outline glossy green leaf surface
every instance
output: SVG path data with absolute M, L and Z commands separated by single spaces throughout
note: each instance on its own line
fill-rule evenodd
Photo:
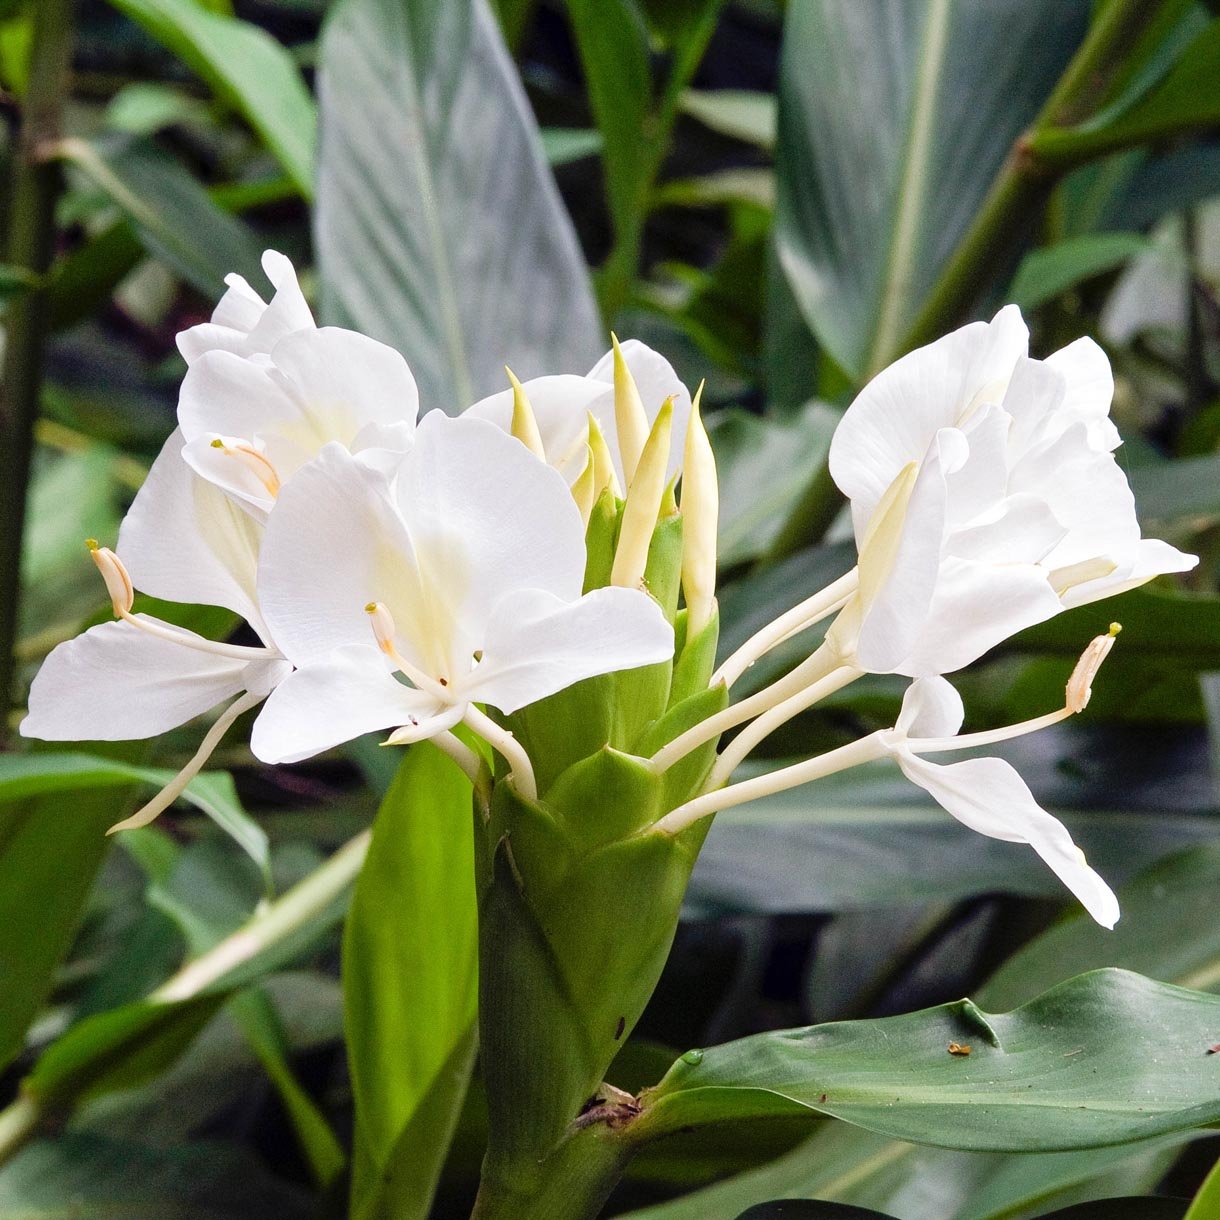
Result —
M 313 101 L 289 51 L 255 24 L 213 12 L 193 0 L 110 0 L 118 8 L 178 56 L 225 100 L 237 107 L 307 198 L 313 190 L 316 117 Z
M 535 121 L 486 0 L 459 0 L 439 6 L 429 0 L 343 0 L 329 17 L 321 48 L 321 149 L 315 235 L 321 279 L 321 311 L 327 322 L 356 328 L 398 348 L 408 357 L 424 405 L 455 413 L 480 397 L 506 387 L 505 363 L 522 379 L 548 372 L 585 372 L 604 348 L 585 264 L 545 160 Z M 503 238 L 504 217 L 515 217 L 511 241 Z
M 343 975 L 346 1033 L 357 1115 L 352 1211 L 356 1217 L 424 1217 L 463 1097 L 472 1054 L 477 984 L 477 934 L 469 781 L 447 757 L 427 743 L 409 749 L 379 811 L 369 853 L 355 889 L 344 932 Z M 430 1121 L 419 1116 L 430 1107 L 436 1112 Z M 390 1187 L 393 1201 L 382 1197 Z
M 1066 982 L 1009 1014 L 984 1014 L 968 1000 L 905 1016 L 835 1024 L 757 1036 L 683 1057 L 651 1096 L 635 1133 L 640 1139 L 697 1124 L 807 1113 L 837 1117 L 883 1134 L 923 1143 L 981 1151 L 1050 1151 L 1118 1144 L 1220 1122 L 1220 1063 L 1207 1052 L 1220 1009 L 1218 997 L 1153 982 L 1125 971 L 1103 969 Z M 969 1054 L 950 1053 L 953 1044 L 971 1047 Z
M 980 0 L 976 3 L 861 4 L 851 0 L 801 0 L 791 6 L 786 23 L 780 87 L 777 223 L 779 257 L 807 323 L 841 367 L 856 379 L 893 357 L 942 266 L 965 232 L 1014 139 L 1038 112 L 1083 33 L 1091 6 L 1079 0 Z

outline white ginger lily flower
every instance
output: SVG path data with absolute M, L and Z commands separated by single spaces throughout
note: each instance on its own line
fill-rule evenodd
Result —
M 926 676 L 958 670 L 1015 632 L 1070 608 L 1122 592 L 1164 573 L 1188 570 L 1198 561 L 1161 541 L 1141 539 L 1130 488 L 1112 453 L 1120 439 L 1108 415 L 1114 385 L 1107 359 L 1096 343 L 1082 338 L 1043 361 L 1027 358 L 1028 333 L 1016 306 L 1007 306 L 989 323 L 974 323 L 904 357 L 870 381 L 847 411 L 831 443 L 830 468 L 837 485 L 849 496 L 860 555 L 861 591 L 837 624 L 836 644 L 864 670 Z
M 275 647 L 256 603 L 255 575 L 262 528 L 221 491 L 195 475 L 181 459 L 182 437 L 177 431 L 168 439 L 121 527 L 117 554 L 95 546 L 94 556 L 108 587 L 118 621 L 100 624 L 52 650 L 30 687 L 29 712 L 20 727 L 22 735 L 50 740 L 117 740 L 153 737 L 174 728 L 232 698 L 191 762 L 159 796 L 116 829 L 145 824 L 171 803 L 204 764 L 234 719 L 259 702 L 291 669 Z M 240 614 L 264 643 L 262 647 L 220 643 L 144 614 L 132 614 L 134 588 L 165 600 L 221 606 Z
M 547 375 L 524 382 L 521 386 L 533 410 L 546 461 L 563 474 L 571 486 L 584 471 L 588 455 L 589 419 L 592 415 L 605 439 L 621 490 L 629 485 L 631 471 L 625 470 L 624 455 L 616 420 L 614 377 L 614 349 L 610 350 L 584 375 Z M 692 399 L 668 360 L 642 342 L 631 339 L 620 344 L 621 354 L 638 390 L 645 418 L 642 433 L 646 436 L 666 400 L 673 398 L 673 417 L 667 481 L 680 471 Z M 506 432 L 512 429 L 514 390 L 508 389 L 480 400 L 465 411 L 464 416 L 489 420 Z
M 182 456 L 193 469 L 248 507 L 261 520 L 269 512 L 283 483 L 327 444 L 336 441 L 382 465 L 392 464 L 410 443 L 418 412 L 418 389 L 406 362 L 396 350 L 358 333 L 337 328 L 301 329 L 278 340 L 268 353 L 245 358 L 225 349 L 204 352 L 190 365 L 181 389 L 177 418 L 186 441 Z
M 315 322 L 301 290 L 291 261 L 278 251 L 266 250 L 262 257 L 262 268 L 276 291 L 268 304 L 240 274 L 232 273 L 225 278 L 228 289 L 216 306 L 210 321 L 187 329 L 176 336 L 179 349 L 189 366 L 207 351 L 225 350 L 243 357 L 269 354 L 277 341 L 293 332 L 315 328 Z
M 507 714 L 587 677 L 665 660 L 672 655 L 673 631 L 654 601 L 641 591 L 606 587 L 581 596 L 586 551 L 581 516 L 561 476 L 496 427 L 475 418 L 450 419 L 434 412 L 425 417 L 393 480 L 332 444 L 287 483 L 269 520 L 259 570 L 259 601 L 280 647 L 298 668 L 273 694 L 255 726 L 251 748 L 265 762 L 295 761 L 370 731 L 393 728 L 396 743 L 442 734 L 464 719 L 510 759 L 515 779 L 528 796 L 533 777 L 518 745 L 473 705 L 486 703 Z
M 1039 806 L 1024 781 L 1010 764 L 999 758 L 973 758 L 950 764 L 932 763 L 922 753 L 986 745 L 1013 733 L 1004 731 L 957 737 L 963 720 L 962 700 L 956 690 L 942 677 L 917 678 L 905 693 L 900 716 L 893 731 L 879 735 L 907 779 L 927 791 L 946 811 L 969 828 L 991 838 L 1029 844 L 1101 926 L 1112 928 L 1119 918 L 1119 902 L 1105 881 L 1092 869 L 1062 823 Z

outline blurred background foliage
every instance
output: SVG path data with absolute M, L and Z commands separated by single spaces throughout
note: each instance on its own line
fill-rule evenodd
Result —
M 705 395 L 721 477 L 724 649 L 850 566 L 850 535 L 824 461 L 834 423 L 864 378 L 912 346 L 1015 299 L 1030 317 L 1037 355 L 1089 333 L 1110 353 L 1125 463 L 1146 529 L 1203 556 L 1195 573 L 1031 628 L 958 678 L 973 728 L 1020 719 L 1054 706 L 1078 649 L 1113 617 L 1126 627 L 1086 715 L 1007 752 L 1123 896 L 1124 918 L 1112 935 L 1088 923 L 1030 851 L 971 835 L 880 766 L 721 815 L 701 859 L 669 970 L 614 1079 L 625 1087 L 652 1082 L 677 1050 L 786 1024 L 904 1011 L 969 993 L 995 1011 L 1088 968 L 1116 964 L 1201 990 L 1220 990 L 1220 827 L 1215 776 L 1220 742 L 1220 28 L 1216 4 L 1184 0 L 497 0 L 4 0 L 0 2 L 5 368 L 0 468 L 0 653 L 9 737 L 0 778 L 0 1216 L 308 1217 L 345 1215 L 352 1107 L 338 970 L 341 924 L 354 872 L 351 853 L 320 863 L 370 824 L 398 762 L 369 742 L 292 768 L 260 767 L 237 734 L 160 824 L 108 841 L 102 832 L 195 747 L 197 725 L 153 743 L 45 748 L 15 738 L 29 679 L 47 650 L 109 612 L 82 538 L 108 540 L 171 424 L 182 366 L 172 336 L 208 314 L 231 270 L 262 286 L 257 257 L 269 245 L 294 257 L 321 318 L 393 342 L 413 365 L 426 406 L 452 411 L 500 385 L 505 359 L 519 375 L 584 370 L 604 348 L 609 327 L 657 345 Z M 912 1220 L 1014 1220 L 1108 1195 L 1191 1196 L 1217 1152 L 1213 1141 L 1165 1139 L 1125 1148 L 1017 1157 L 920 1149 L 828 1121 L 812 1136 L 784 1125 L 665 1143 L 637 1160 L 607 1213 L 659 1220 L 730 1217 L 772 1197 L 838 1200 Z M 366 870 L 348 932 L 400 947 L 388 979 L 348 989 L 348 1037 L 415 1039 L 449 1054 L 453 1014 L 430 1011 L 427 990 L 429 904 L 452 903 L 453 844 L 444 833 L 405 835 L 403 853 Z M 824 748 L 891 721 L 902 682 L 866 679 L 792 724 L 770 744 L 775 758 Z M 396 1216 L 464 1216 L 482 1152 L 477 1089 L 463 1112 L 430 1214 L 425 1189 L 400 1202 Z M 250 921 L 268 932 L 255 956 L 193 975 L 181 966 Z M 392 1057 L 371 1083 L 409 1116 L 419 1088 Z M 277 933 L 278 898 L 308 876 L 309 916 Z M 166 616 L 213 634 L 233 628 L 224 611 L 161 606 Z M 759 686 L 795 656 L 780 649 L 742 681 Z

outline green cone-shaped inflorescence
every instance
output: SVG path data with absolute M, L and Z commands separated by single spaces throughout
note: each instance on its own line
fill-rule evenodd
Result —
M 727 704 L 725 684 L 711 685 L 719 623 L 713 599 L 696 633 L 688 638 L 689 611 L 678 606 L 683 579 L 683 521 L 670 484 L 662 488 L 638 584 L 654 597 L 675 629 L 675 656 L 666 662 L 584 681 L 502 720 L 530 755 L 539 797 L 528 800 L 502 771 L 476 809 L 480 899 L 480 1056 L 490 1109 L 490 1138 L 480 1214 L 530 1215 L 530 1201 L 551 1175 L 548 1162 L 582 1126 L 582 1116 L 614 1094 L 602 1090 L 606 1071 L 638 1020 L 660 976 L 671 945 L 688 879 L 709 824 L 706 819 L 672 836 L 652 830 L 658 819 L 700 791 L 715 758 L 715 739 L 701 745 L 663 772 L 648 761 L 661 747 Z M 605 586 L 620 577 L 625 531 L 633 528 L 629 500 L 638 489 L 639 467 L 626 504 L 608 486 L 589 513 L 587 589 Z

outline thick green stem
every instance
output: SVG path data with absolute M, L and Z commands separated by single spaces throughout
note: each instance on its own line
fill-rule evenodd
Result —
M 570 1135 L 540 1167 L 538 1188 L 534 1191 L 516 1188 L 487 1176 L 482 1180 L 471 1220 L 595 1220 L 622 1174 L 634 1149 L 615 1135 L 614 1129 L 602 1121 Z
M 3 395 L 0 399 L 0 710 L 0 743 L 6 734 L 15 670 L 13 651 L 17 636 L 21 573 L 21 552 L 28 484 L 43 368 L 45 338 L 49 325 L 51 296 L 43 280 L 53 258 L 55 204 L 61 186 L 57 162 L 45 152 L 59 139 L 62 103 L 68 87 L 72 41 L 73 0 L 41 0 L 34 8 L 29 85 L 23 108 L 10 205 L 11 228 L 6 260 L 35 277 L 32 286 L 15 300 L 7 313 Z
M 288 941 L 332 906 L 355 880 L 367 854 L 372 832 L 365 830 L 354 837 L 312 873 L 254 915 L 248 922 L 202 955 L 188 963 L 148 996 L 149 1001 L 168 1004 L 190 1000 L 233 976 L 259 955 Z M 52 1120 L 62 1116 L 63 1101 L 57 1101 L 55 1114 L 50 1113 L 37 1099 L 23 1092 L 0 1113 L 0 1167 Z M 87 1079 L 92 1065 L 86 1061 L 78 1065 L 83 1079 Z
M 1047 163 L 1031 147 L 1038 134 L 1082 122 L 1100 105 L 1127 53 L 1164 6 L 1165 0 L 1109 0 L 1029 130 L 1016 142 L 969 230 L 941 274 L 913 327 L 896 350 L 878 351 L 868 373 L 873 374 L 902 354 L 936 338 L 964 315 L 988 279 L 996 263 L 1014 246 L 1031 219 L 1041 213 L 1056 183 L 1076 162 Z

